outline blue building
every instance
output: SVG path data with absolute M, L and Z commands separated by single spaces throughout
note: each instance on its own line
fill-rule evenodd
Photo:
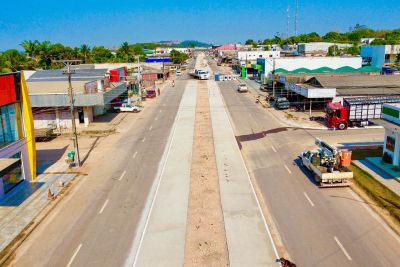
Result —
M 361 46 L 361 56 L 363 59 L 363 66 L 373 66 L 381 69 L 384 65 L 389 65 L 398 61 L 399 61 L 400 45 L 375 45 L 371 46 Z

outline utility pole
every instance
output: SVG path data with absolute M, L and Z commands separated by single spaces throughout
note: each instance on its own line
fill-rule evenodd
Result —
M 272 76 L 273 82 L 272 80 L 273 86 L 273 97 L 275 101 L 275 65 L 276 67 L 275 62 L 275 58 L 273 58 L 273 67 Z
M 287 23 L 286 27 L 287 25 L 286 30 L 286 38 L 289 38 L 290 33 L 289 35 L 289 33 L 290 29 L 289 31 L 290 27 L 290 5 L 289 5 L 286 11 L 287 13 Z
M 63 74 L 68 75 L 68 88 L 70 107 L 70 113 L 72 125 L 73 139 L 75 154 L 75 163 L 77 166 L 81 166 L 80 156 L 79 151 L 78 138 L 76 128 L 75 115 L 74 96 L 73 92 L 71 76 L 75 73 L 75 70 L 71 70 L 71 65 L 78 62 L 81 62 L 81 60 L 60 60 L 54 62 L 59 62 L 63 63 L 66 68 L 67 69 L 63 71 Z

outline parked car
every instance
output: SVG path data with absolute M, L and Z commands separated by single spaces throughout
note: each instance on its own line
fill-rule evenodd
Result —
M 176 71 L 176 76 L 181 76 L 181 71 L 179 70 Z
M 242 92 L 248 92 L 248 88 L 246 84 L 242 83 L 238 85 L 238 87 L 237 91 L 241 93 Z
M 128 104 L 126 103 L 122 104 L 122 105 L 118 107 L 114 107 L 115 110 L 118 110 L 122 112 L 140 112 L 141 110 L 141 108 L 137 106 Z
M 286 97 L 281 97 L 277 98 L 274 104 L 274 107 L 278 109 L 288 109 L 290 107 L 290 103 L 287 99 Z
M 152 98 L 156 97 L 156 90 L 154 89 L 147 89 L 146 92 L 146 98 Z

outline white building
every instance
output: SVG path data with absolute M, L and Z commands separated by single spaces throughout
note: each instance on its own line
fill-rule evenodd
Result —
M 351 44 L 334 43 L 324 42 L 314 42 L 310 43 L 299 43 L 298 46 L 298 53 L 304 56 L 324 56 L 328 53 L 329 47 L 333 46 L 337 46 L 339 49 L 343 49 L 348 48 L 354 46 Z
M 273 71 L 278 69 L 289 72 L 294 71 L 300 69 L 314 70 L 325 67 L 335 70 L 344 67 L 350 67 L 356 69 L 362 68 L 362 57 L 289 57 L 287 58 L 279 58 L 257 59 L 257 64 L 262 65 L 262 73 L 267 74 Z
M 246 63 L 247 62 L 249 64 L 256 63 L 256 60 L 260 58 L 265 58 L 263 59 L 272 58 L 280 58 L 280 51 L 238 51 L 237 54 L 237 58 L 240 63 L 240 65 L 244 66 Z
M 175 50 L 182 53 L 189 54 L 191 50 L 190 48 L 182 48 L 166 47 L 160 47 L 156 48 L 156 54 L 170 54 L 172 50 Z

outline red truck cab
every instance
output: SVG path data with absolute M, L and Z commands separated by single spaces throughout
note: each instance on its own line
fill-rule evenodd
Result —
M 348 108 L 344 107 L 340 102 L 331 102 L 327 104 L 326 109 L 326 116 L 327 126 L 330 128 L 336 128 L 342 130 L 348 128 Z
M 156 90 L 154 89 L 149 89 L 147 90 L 146 91 L 146 98 L 152 98 L 156 97 Z

